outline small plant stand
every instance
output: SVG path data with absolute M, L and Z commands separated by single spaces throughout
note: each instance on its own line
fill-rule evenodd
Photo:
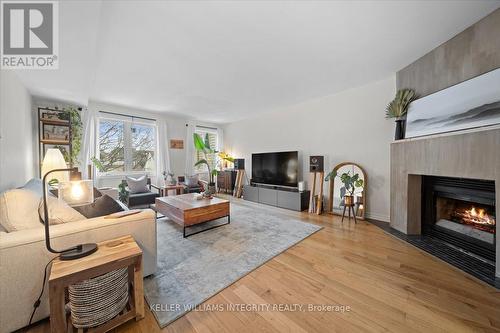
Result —
M 346 208 L 348 211 L 348 220 L 350 223 L 351 217 L 351 212 L 352 210 L 352 215 L 354 219 L 354 222 L 357 223 L 356 214 L 354 208 L 355 204 L 353 203 L 351 204 L 345 204 L 344 207 L 341 221 L 343 224 L 344 216 L 345 218 Z

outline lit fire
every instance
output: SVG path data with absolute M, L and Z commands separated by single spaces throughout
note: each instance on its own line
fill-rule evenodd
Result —
M 474 228 L 492 233 L 495 233 L 495 226 L 496 224 L 495 217 L 487 214 L 486 210 L 479 208 L 473 207 L 470 209 L 458 210 L 452 213 L 452 216 L 456 222 L 473 226 Z
M 490 225 L 495 225 L 495 219 L 494 219 L 487 214 L 484 209 L 477 209 L 477 211 L 475 207 L 473 207 L 469 210 L 465 210 L 465 214 L 463 215 L 468 215 L 469 219 L 474 223 Z

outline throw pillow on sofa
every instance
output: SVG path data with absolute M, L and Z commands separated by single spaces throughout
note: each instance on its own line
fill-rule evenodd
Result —
M 47 204 L 49 211 L 49 225 L 59 224 L 63 223 L 80 221 L 87 219 L 83 215 L 63 201 L 53 196 L 48 196 L 47 200 Z M 44 216 L 43 205 L 40 205 L 40 213 L 42 217 Z
M 148 180 L 146 175 L 143 176 L 138 178 L 134 178 L 129 176 L 126 177 L 127 184 L 129 189 L 129 192 L 132 194 L 149 192 L 149 190 L 147 186 L 147 182 Z
M 124 210 L 119 203 L 114 200 L 114 199 L 107 195 L 103 195 L 95 200 L 93 203 L 86 205 L 74 207 L 77 211 L 87 218 L 93 218 L 101 216 L 104 216 L 118 212 L 120 212 Z
M 11 232 L 23 230 L 43 227 L 39 219 L 38 212 L 39 208 L 43 217 L 43 209 L 41 204 L 41 199 L 35 191 L 24 189 L 14 189 L 5 192 L 0 195 L 0 223 L 7 232 Z M 49 224 L 56 224 L 84 220 L 85 217 L 65 203 L 52 196 L 48 196 L 49 218 Z

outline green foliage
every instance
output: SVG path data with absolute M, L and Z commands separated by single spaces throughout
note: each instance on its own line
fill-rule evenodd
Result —
M 414 90 L 410 89 L 401 89 L 398 90 L 394 99 L 387 105 L 386 110 L 386 118 L 398 118 L 403 117 L 407 113 L 409 106 L 411 102 L 418 98 Z
M 354 195 L 356 188 L 364 188 L 364 181 L 360 177 L 358 173 L 351 176 L 349 172 L 344 172 L 339 177 L 341 181 L 344 185 L 340 190 L 340 197 L 343 198 L 346 194 L 350 195 Z M 338 176 L 337 171 L 332 171 L 325 176 L 325 181 L 333 181 L 334 178 Z
M 92 162 L 99 172 L 103 172 L 105 169 L 105 168 L 101 161 L 94 156 L 91 159 Z
M 218 155 L 221 159 L 229 161 L 234 163 L 234 158 L 229 157 L 227 154 L 220 153 L 211 147 L 210 145 L 208 133 L 205 136 L 204 141 L 199 134 L 195 133 L 193 135 L 195 149 L 202 152 L 204 154 L 205 158 L 197 161 L 194 165 L 195 167 L 204 164 L 207 166 L 209 176 L 210 180 L 210 183 L 215 183 L 215 178 L 218 174 L 218 170 L 216 169 L 216 165 L 210 165 L 209 160 L 217 161 L 216 156 L 210 156 L 211 155 Z M 209 156 L 214 157 L 210 159 L 208 158 Z
M 58 118 L 62 120 L 70 120 L 71 124 L 72 148 L 71 155 L 65 154 L 65 159 L 69 162 L 71 166 L 75 167 L 80 165 L 79 156 L 82 146 L 82 141 L 83 125 L 80 112 L 77 108 L 70 106 L 63 109 L 64 112 L 58 112 Z
M 119 200 L 124 203 L 126 204 L 128 200 L 129 193 L 124 182 L 123 182 L 118 185 L 119 191 Z

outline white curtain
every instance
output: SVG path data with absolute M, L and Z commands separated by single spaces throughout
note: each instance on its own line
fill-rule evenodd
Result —
M 93 165 L 91 159 L 96 156 L 96 139 L 97 117 L 97 112 L 93 110 L 87 108 L 82 111 L 82 122 L 83 126 L 82 141 L 82 147 L 80 153 L 79 159 L 80 163 L 80 170 L 82 174 L 83 179 L 88 179 L 90 175 L 88 173 L 88 165 Z
M 225 151 L 224 150 L 224 142 L 223 129 L 219 127 L 217 129 L 218 145 L 217 150 L 221 152 Z
M 168 128 L 166 120 L 162 119 L 157 119 L 157 147 L 158 155 L 157 160 L 156 183 L 161 186 L 165 185 L 162 172 L 167 171 L 167 172 L 171 171 L 169 149 L 168 137 L 167 128 Z
M 194 123 L 190 122 L 187 125 L 186 138 L 185 143 L 186 159 L 185 174 L 186 176 L 190 176 L 194 174 L 194 152 L 195 154 L 194 148 L 194 144 L 193 133 L 194 135 L 196 125 Z

